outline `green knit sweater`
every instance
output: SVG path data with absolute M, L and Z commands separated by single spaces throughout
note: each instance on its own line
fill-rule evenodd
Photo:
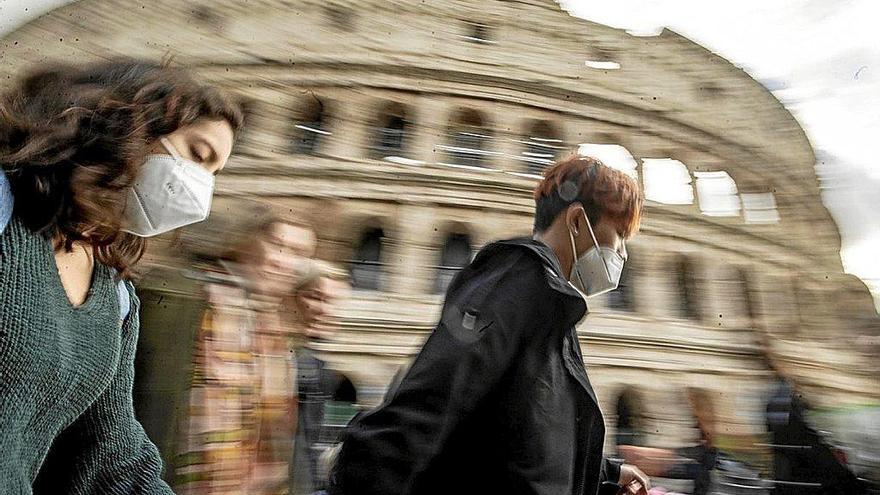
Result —
M 92 285 L 85 303 L 78 307 L 70 305 L 58 275 L 51 241 L 29 230 L 14 216 L 0 235 L 0 493 L 102 494 L 173 493 L 161 480 L 161 461 L 158 453 L 135 418 L 132 404 L 133 362 L 138 335 L 138 302 L 130 283 L 125 283 L 133 303 L 129 315 L 122 320 L 117 289 L 111 269 L 96 263 Z

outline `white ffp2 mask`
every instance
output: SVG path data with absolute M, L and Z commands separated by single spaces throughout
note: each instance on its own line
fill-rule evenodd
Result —
M 594 245 L 578 258 L 577 254 L 573 231 L 569 230 L 574 260 L 569 278 L 570 283 L 588 298 L 608 292 L 617 288 L 621 275 L 625 260 L 618 252 L 610 248 L 599 245 L 596 239 L 588 218 L 587 219 L 587 226 Z
M 169 153 L 149 155 L 141 167 L 133 185 L 129 190 L 123 218 L 123 231 L 143 237 L 155 236 L 189 224 L 196 223 L 206 219 L 210 211 L 214 185 L 214 176 L 205 168 L 191 161 L 181 157 L 167 139 L 161 137 L 161 142 Z

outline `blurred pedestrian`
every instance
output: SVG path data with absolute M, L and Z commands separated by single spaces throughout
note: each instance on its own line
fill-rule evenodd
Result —
M 326 473 L 322 466 L 321 457 L 324 451 L 321 444 L 324 428 L 325 407 L 341 380 L 341 376 L 328 368 L 310 344 L 331 339 L 335 324 L 331 317 L 334 308 L 347 294 L 349 290 L 347 273 L 322 262 L 314 262 L 309 273 L 300 283 L 293 296 L 292 307 L 298 334 L 295 347 L 295 367 L 299 412 L 294 455 L 291 465 L 291 487 L 289 492 L 293 495 L 310 494 L 326 488 Z
M 618 464 L 602 457 L 605 425 L 587 374 L 575 326 L 587 314 L 585 299 L 616 288 L 626 256 L 625 242 L 638 230 L 643 198 L 636 180 L 591 158 L 573 156 L 548 169 L 535 191 L 536 207 L 534 237 L 495 242 L 482 249 L 471 264 L 460 271 L 448 289 L 440 321 L 400 383 L 379 408 L 356 419 L 347 430 L 330 481 L 330 494 L 596 494 L 601 482 L 619 483 L 625 487 L 641 485 L 637 492 L 644 495 L 650 487 L 647 477 L 633 466 Z
M 133 358 L 139 330 L 138 301 L 129 278 L 148 237 L 205 219 L 210 210 L 214 177 L 225 165 L 243 118 L 239 103 L 202 84 L 184 70 L 128 59 L 76 65 L 44 64 L 12 85 L 0 101 L 0 372 L 0 493 L 169 493 L 160 476 L 162 467 L 158 453 L 136 420 L 132 406 Z
M 294 316 L 300 337 L 305 337 L 306 341 L 325 340 L 331 337 L 336 328 L 337 322 L 330 318 L 334 307 L 350 292 L 350 285 L 347 273 L 325 262 L 316 261 L 311 264 L 308 273 L 299 283 L 292 297 Z
M 618 446 L 618 452 L 626 461 L 638 465 L 648 476 L 694 480 L 692 495 L 707 495 L 713 491 L 713 479 L 712 475 L 718 461 L 719 452 L 716 446 L 715 435 L 717 428 L 717 419 L 712 400 L 704 389 L 690 387 L 687 391 L 687 398 L 695 417 L 699 436 L 698 443 L 693 446 L 676 449 L 668 449 L 626 445 Z
M 775 353 L 769 334 L 758 334 L 764 365 L 772 372 L 769 397 L 765 409 L 765 419 L 773 454 L 772 476 L 775 494 L 788 495 L 825 495 L 848 494 L 858 495 L 866 492 L 867 488 L 837 457 L 836 452 L 807 420 L 808 404 L 798 387 L 785 375 L 784 361 Z
M 289 343 L 291 335 L 281 316 L 281 302 L 307 270 L 315 249 L 315 234 L 309 225 L 279 217 L 270 210 L 257 208 L 260 212 L 248 216 L 248 229 L 230 236 L 240 240 L 233 251 L 200 275 L 205 280 L 204 291 L 208 304 L 196 338 L 187 411 L 181 422 L 181 439 L 178 443 L 175 484 L 180 493 L 209 494 L 273 494 L 286 492 L 296 424 L 296 396 L 290 369 L 292 359 Z
M 773 383 L 771 397 L 766 407 L 766 422 L 773 448 L 773 477 L 775 486 L 774 494 L 783 495 L 808 494 L 834 495 L 838 494 L 855 495 L 867 493 L 867 488 L 838 458 L 835 451 L 807 421 L 807 409 L 806 401 L 786 379 L 777 374 Z

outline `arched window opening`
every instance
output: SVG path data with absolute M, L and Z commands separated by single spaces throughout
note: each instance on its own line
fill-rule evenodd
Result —
M 379 116 L 371 150 L 371 156 L 375 159 L 382 159 L 391 156 L 405 156 L 405 148 L 410 126 L 406 109 L 402 104 L 394 102 L 385 106 Z
M 292 147 L 293 152 L 299 154 L 314 154 L 318 153 L 325 138 L 331 134 L 327 129 L 327 122 L 325 106 L 322 100 L 312 95 L 305 103 L 299 114 L 294 120 L 294 129 Z
M 528 174 L 541 175 L 546 168 L 551 165 L 558 159 L 565 148 L 559 132 L 551 123 L 543 120 L 533 122 L 528 130 L 528 134 L 521 142 L 524 146 L 520 156 L 521 160 L 526 163 Z
M 693 262 L 686 257 L 680 256 L 676 264 L 676 275 L 677 293 L 679 304 L 679 315 L 683 318 L 693 320 L 700 320 L 700 311 L 698 299 L 698 288 L 696 272 Z
M 384 266 L 382 261 L 384 238 L 384 231 L 379 228 L 373 228 L 364 232 L 355 247 L 354 254 L 350 262 L 350 272 L 353 289 L 381 291 L 383 279 Z
M 608 293 L 608 304 L 609 308 L 618 311 L 635 312 L 635 294 L 633 268 L 631 263 L 625 263 L 617 289 Z
M 488 167 L 491 155 L 490 146 L 492 137 L 485 118 L 478 110 L 466 109 L 457 113 L 453 120 L 448 136 L 449 144 L 439 147 L 446 151 L 449 163 L 454 165 L 472 167 Z
M 628 389 L 621 392 L 617 399 L 616 406 L 617 425 L 615 438 L 617 446 L 626 445 L 640 446 L 643 442 L 642 435 L 642 422 L 640 404 L 639 398 L 635 391 Z
M 459 271 L 471 261 L 472 255 L 472 250 L 470 238 L 467 234 L 457 233 L 451 233 L 446 238 L 441 253 L 440 262 L 436 269 L 437 269 L 433 293 L 438 294 L 444 294 L 452 281 Z

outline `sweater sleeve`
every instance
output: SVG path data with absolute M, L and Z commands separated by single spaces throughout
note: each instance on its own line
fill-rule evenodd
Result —
M 132 297 L 131 315 L 123 322 L 120 361 L 112 382 L 90 407 L 58 436 L 34 486 L 34 493 L 105 494 L 173 494 L 170 488 L 161 480 L 162 464 L 158 450 L 148 438 L 134 414 L 132 391 L 134 375 L 134 357 L 138 336 L 138 301 L 131 286 L 127 284 Z

